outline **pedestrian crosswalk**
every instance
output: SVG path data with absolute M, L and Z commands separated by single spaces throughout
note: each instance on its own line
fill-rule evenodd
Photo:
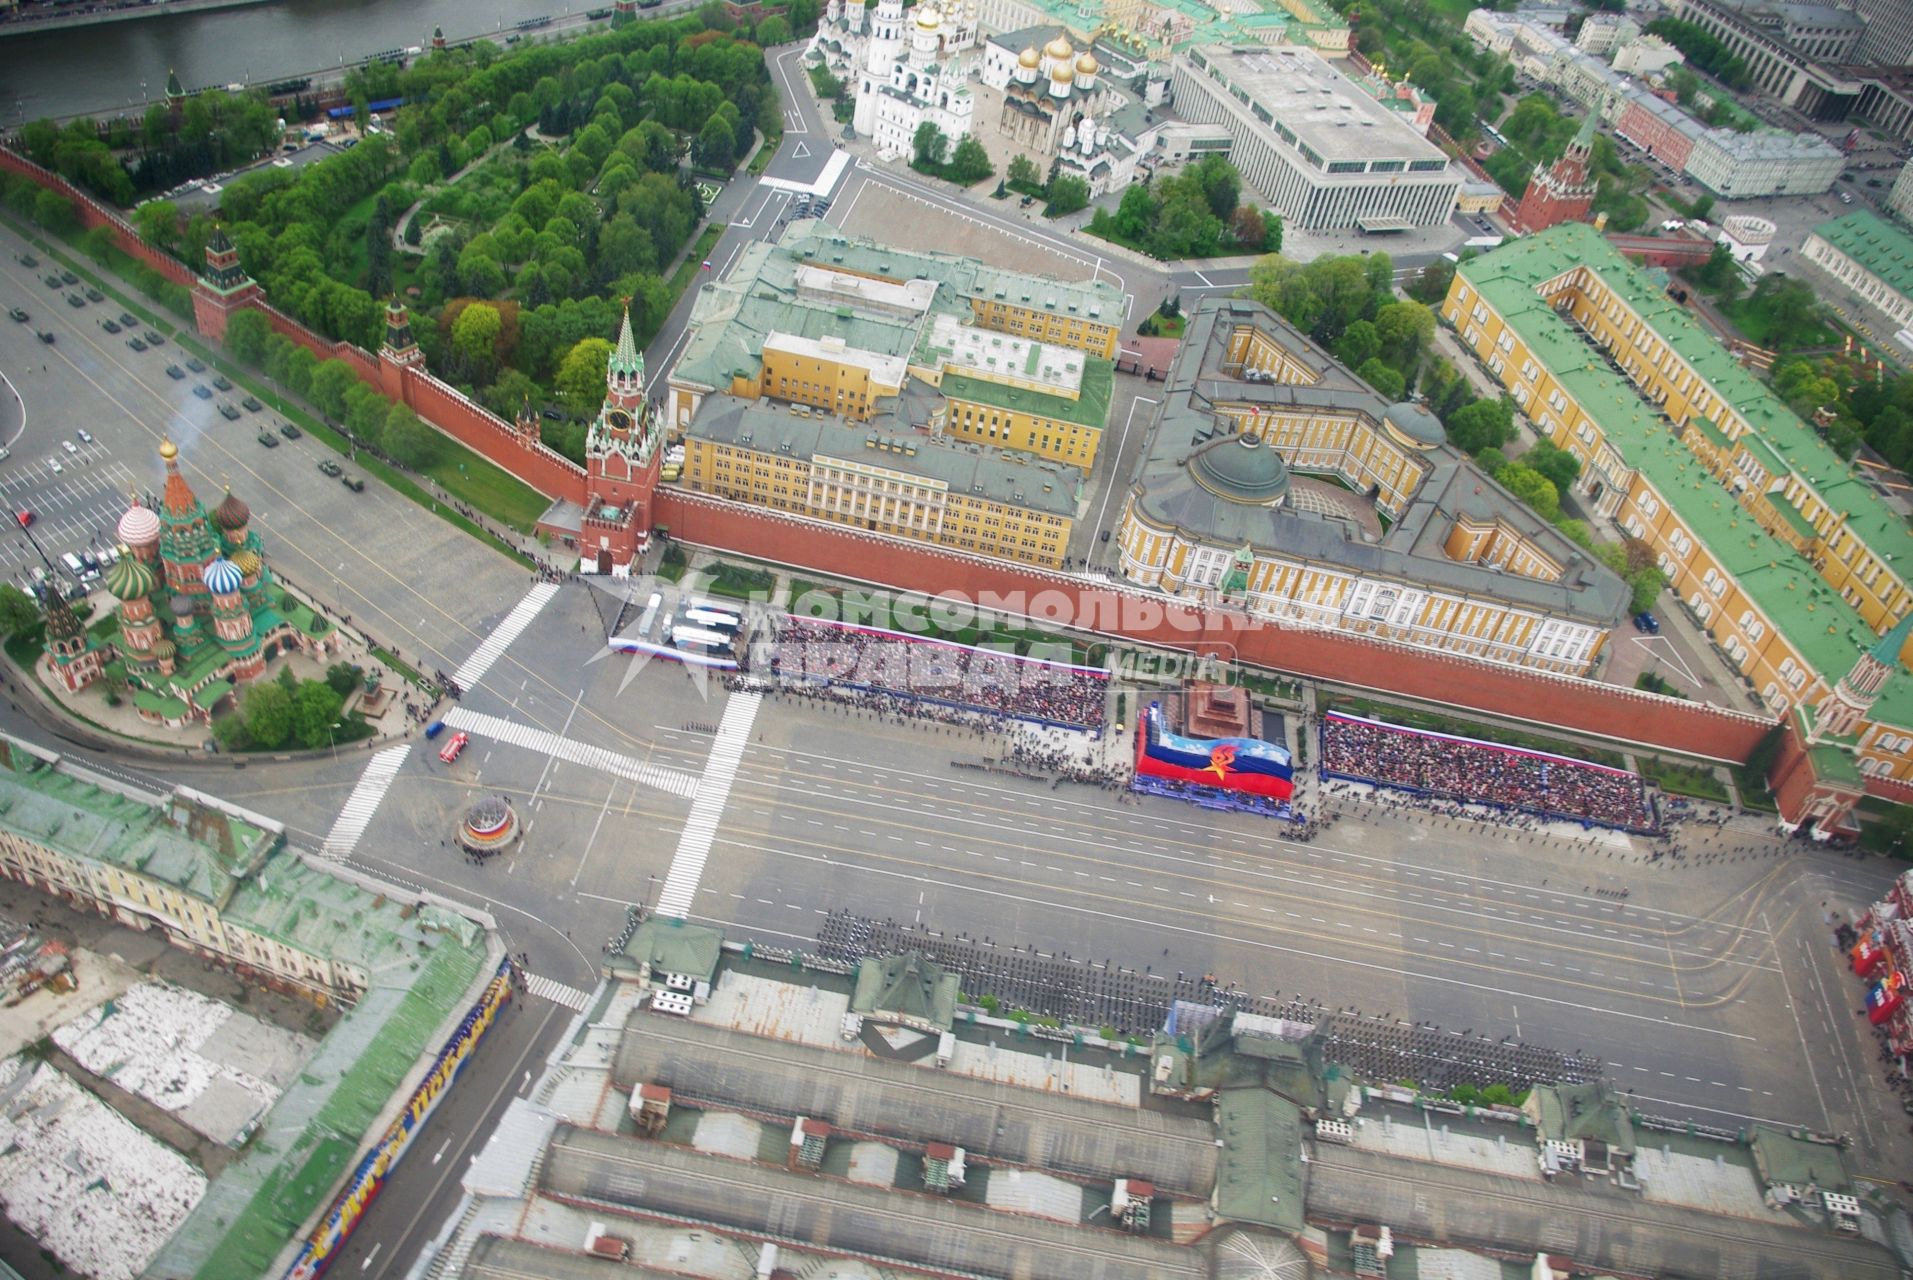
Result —
M 681 919 L 687 918 L 721 818 L 761 700 L 757 693 L 733 693 L 723 715 L 654 914 Z
M 682 798 L 691 798 L 701 788 L 697 778 L 682 772 L 645 763 L 623 754 L 460 706 L 443 716 L 446 726 L 482 738 L 520 747 L 629 779 Z
M 554 981 L 534 973 L 526 974 L 526 987 L 531 994 L 581 1012 L 588 1006 L 590 993 L 574 987 Z
M 398 745 L 381 751 L 373 756 L 322 844 L 321 855 L 332 861 L 341 861 L 354 850 L 410 749 L 409 745 Z
M 453 680 L 464 690 L 472 689 L 510 645 L 531 623 L 560 589 L 556 583 L 541 582 L 532 586 L 525 596 L 454 673 Z

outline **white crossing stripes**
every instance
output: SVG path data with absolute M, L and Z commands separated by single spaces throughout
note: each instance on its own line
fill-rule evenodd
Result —
M 757 693 L 743 692 L 730 695 L 654 914 L 682 919 L 688 916 L 708 856 L 762 698 Z
M 462 689 L 470 690 L 558 592 L 558 584 L 541 582 L 532 586 L 526 595 L 500 623 L 453 675 L 453 679 Z
M 409 744 L 401 744 L 377 752 L 369 762 L 322 844 L 320 855 L 335 862 L 342 860 L 353 851 L 410 750 Z
M 581 1012 L 587 1007 L 591 995 L 586 991 L 557 982 L 534 973 L 528 973 L 525 980 L 527 989 L 531 994 Z
M 453 729 L 466 731 L 476 736 L 528 749 L 634 781 L 683 798 L 690 798 L 700 790 L 699 780 L 688 774 L 639 761 L 629 756 L 491 715 L 471 711 L 461 706 L 454 708 L 443 717 L 445 725 Z

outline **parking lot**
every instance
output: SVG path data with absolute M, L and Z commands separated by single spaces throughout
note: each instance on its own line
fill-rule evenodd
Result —
M 164 477 L 157 450 L 162 438 L 179 446 L 181 469 L 205 507 L 217 505 L 227 484 L 249 505 L 274 574 L 351 619 L 375 639 L 425 669 L 454 668 L 525 591 L 527 572 L 518 564 L 466 537 L 407 498 L 378 483 L 363 483 L 363 470 L 316 439 L 283 437 L 277 413 L 248 407 L 244 387 L 221 388 L 216 369 L 192 369 L 193 354 L 168 334 L 159 347 L 133 351 L 128 331 L 109 335 L 100 323 L 126 313 L 132 290 L 74 307 L 45 282 L 49 255 L 35 247 L 33 268 L 19 260 L 31 246 L 9 231 L 0 231 L 0 309 L 22 308 L 28 321 L 0 320 L 0 368 L 18 391 L 22 420 L 0 461 L 0 501 L 8 505 L 11 534 L 0 537 L 0 580 L 16 580 L 40 560 L 17 521 L 21 509 L 34 512 L 32 532 L 56 564 L 64 552 L 103 546 L 132 494 L 156 495 Z M 150 307 L 135 303 L 143 343 Z M 54 335 L 52 345 L 37 340 L 42 330 Z M 96 438 L 90 446 L 79 439 L 82 430 Z

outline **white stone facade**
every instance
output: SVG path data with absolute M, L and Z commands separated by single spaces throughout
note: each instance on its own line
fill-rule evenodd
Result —
M 967 84 L 970 72 L 968 53 L 976 47 L 978 24 L 974 0 L 954 0 L 947 12 L 928 0 L 906 15 L 899 0 L 881 0 L 877 5 L 831 0 L 807 55 L 853 86 L 855 102 L 852 125 L 858 136 L 875 142 L 881 151 L 907 156 L 912 152 L 916 130 L 927 121 L 935 124 L 952 144 L 973 131 L 975 103 Z

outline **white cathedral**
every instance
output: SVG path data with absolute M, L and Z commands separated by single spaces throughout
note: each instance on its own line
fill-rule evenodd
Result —
M 962 55 L 977 45 L 978 21 L 975 0 L 951 0 L 947 13 L 932 0 L 923 0 L 907 22 L 900 0 L 880 0 L 867 16 L 865 0 L 831 0 L 810 49 L 835 76 L 855 83 L 855 105 L 852 124 L 858 136 L 872 141 L 881 152 L 910 156 L 917 131 L 924 121 L 934 122 L 952 145 L 973 130 L 975 102 L 967 86 L 969 70 Z

